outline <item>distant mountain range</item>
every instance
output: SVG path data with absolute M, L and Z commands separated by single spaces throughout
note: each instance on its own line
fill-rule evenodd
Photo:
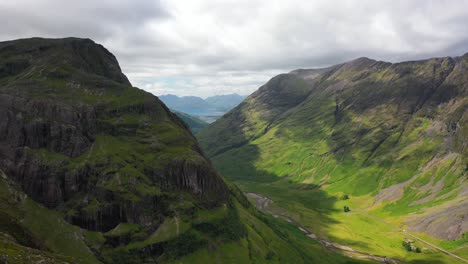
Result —
M 220 116 L 227 112 L 242 102 L 246 97 L 241 95 L 236 94 L 232 94 L 212 96 L 205 99 L 195 96 L 184 96 L 180 97 L 172 94 L 165 95 L 159 96 L 159 99 L 165 103 L 168 107 L 174 110 L 186 113 L 190 115 L 199 116 Z

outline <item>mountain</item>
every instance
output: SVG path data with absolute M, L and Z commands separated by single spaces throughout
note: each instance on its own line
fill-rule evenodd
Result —
M 209 97 L 205 99 L 205 101 L 216 108 L 217 110 L 226 112 L 230 110 L 240 104 L 246 97 L 247 96 L 243 96 L 236 94 L 228 94 L 224 95 L 218 95 Z
M 208 123 L 198 118 L 185 113 L 173 110 L 172 110 L 177 116 L 187 124 L 191 131 L 195 134 L 197 133 L 208 125 Z
M 189 115 L 197 117 L 208 123 L 214 122 L 218 118 L 231 109 L 238 105 L 246 97 L 240 95 L 234 94 L 222 95 L 214 96 L 203 99 L 199 97 L 193 96 L 185 96 L 179 97 L 175 95 L 167 94 L 169 95 L 165 95 L 159 96 L 159 99 L 165 103 L 168 107 L 176 111 L 185 113 Z
M 236 187 L 223 179 L 206 158 L 187 126 L 155 96 L 132 86 L 121 70 L 115 57 L 102 46 L 88 39 L 69 38 L 63 39 L 31 38 L 0 43 L 0 262 L 5 263 L 277 263 L 350 263 L 348 258 L 323 248 L 289 223 L 263 214 L 256 210 Z
M 274 203 L 268 212 L 275 213 L 279 210 L 320 238 L 336 242 L 360 251 L 388 256 L 409 263 L 463 263 L 460 258 L 468 259 L 468 252 L 463 249 L 468 243 L 468 121 L 468 54 L 458 57 L 448 57 L 398 63 L 390 63 L 364 58 L 322 69 L 301 69 L 274 77 L 240 104 L 197 135 L 201 145 L 220 172 L 240 186 L 243 191 L 256 193 L 272 199 Z M 427 243 L 431 243 L 460 257 L 445 255 Z

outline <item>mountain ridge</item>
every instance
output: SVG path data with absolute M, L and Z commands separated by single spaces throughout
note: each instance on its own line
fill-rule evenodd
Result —
M 346 194 L 355 197 L 356 202 L 350 201 L 357 210 L 385 216 L 385 221 L 396 222 L 412 231 L 421 232 L 439 239 L 457 240 L 462 245 L 468 226 L 462 212 L 468 205 L 466 201 L 467 131 L 468 55 L 395 63 L 384 62 L 363 58 L 321 69 L 300 69 L 275 76 L 240 104 L 197 135 L 202 146 L 220 172 L 243 187 L 244 191 L 261 193 L 285 206 L 291 216 L 303 216 L 294 219 L 303 225 L 318 222 L 317 226 L 309 226 L 312 233 L 330 234 L 334 228 L 346 229 L 336 236 L 337 241 L 347 235 L 353 244 L 367 242 L 361 249 L 380 253 L 378 246 L 390 252 L 395 247 L 385 244 L 386 239 L 377 229 L 372 235 L 361 233 L 351 235 L 352 231 L 339 224 L 329 225 L 328 215 L 349 225 L 356 225 L 363 220 L 344 220 L 335 206 L 347 204 L 338 197 Z M 323 209 L 316 199 L 313 190 L 320 190 L 337 199 L 336 205 Z M 394 257 L 402 256 L 403 252 L 393 251 Z M 394 241 L 402 238 L 396 235 Z M 310 215 L 305 223 L 305 215 Z M 453 227 L 448 229 L 444 225 Z
M 312 72 L 317 74 L 318 73 L 327 72 L 328 74 L 332 74 L 339 70 L 343 67 L 350 66 L 355 66 L 359 67 L 363 64 L 369 63 L 374 64 L 377 66 L 382 65 L 404 65 L 413 63 L 417 63 L 428 62 L 432 60 L 451 60 L 455 61 L 460 60 L 465 56 L 468 56 L 468 52 L 465 55 L 453 57 L 441 57 L 428 59 L 403 62 L 393 63 L 381 61 L 377 61 L 366 57 L 361 57 L 350 61 L 346 63 L 339 64 L 323 68 L 301 69 L 292 70 L 288 73 L 278 75 L 269 80 L 267 84 L 278 78 L 285 77 L 290 77 L 290 75 L 295 75 L 300 76 L 306 80 L 309 78 L 302 75 Z M 256 93 L 262 91 L 260 90 L 265 86 L 261 86 Z M 307 95 L 302 99 L 306 100 Z M 357 76 L 360 78 L 363 76 Z M 227 113 L 228 115 L 231 113 Z M 298 105 L 299 103 L 295 104 Z

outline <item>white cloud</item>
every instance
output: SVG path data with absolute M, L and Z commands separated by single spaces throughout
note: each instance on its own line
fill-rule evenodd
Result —
M 298 68 L 327 66 L 362 56 L 391 61 L 411 60 L 435 56 L 460 55 L 468 51 L 468 1 L 394 0 L 330 0 L 326 1 L 272 0 L 168 0 L 158 1 L 142 0 L 100 1 L 19 0 L 0 3 L 0 22 L 3 26 L 0 37 L 6 39 L 35 36 L 56 37 L 75 36 L 92 38 L 110 49 L 118 58 L 124 71 L 135 85 L 157 94 L 172 93 L 180 95 L 207 95 L 237 92 L 243 94 L 250 93 L 275 74 Z

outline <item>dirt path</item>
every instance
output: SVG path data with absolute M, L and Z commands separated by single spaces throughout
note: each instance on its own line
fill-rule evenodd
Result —
M 399 261 L 394 259 L 388 258 L 384 256 L 373 255 L 365 252 L 359 251 L 347 246 L 335 243 L 319 238 L 289 216 L 281 214 L 273 214 L 265 209 L 274 202 L 267 197 L 254 193 L 245 193 L 246 196 L 255 199 L 256 203 L 256 208 L 263 212 L 268 213 L 277 218 L 280 218 L 288 222 L 293 224 L 300 230 L 308 237 L 312 239 L 329 248 L 340 251 L 345 255 L 354 258 L 367 259 L 377 261 L 383 263 L 395 264 L 400 263 Z
M 436 249 L 459 260 L 463 262 L 468 263 L 468 260 L 465 259 L 456 255 L 441 248 L 431 243 L 416 236 L 411 234 L 405 230 L 402 230 L 405 234 L 414 238 Z

